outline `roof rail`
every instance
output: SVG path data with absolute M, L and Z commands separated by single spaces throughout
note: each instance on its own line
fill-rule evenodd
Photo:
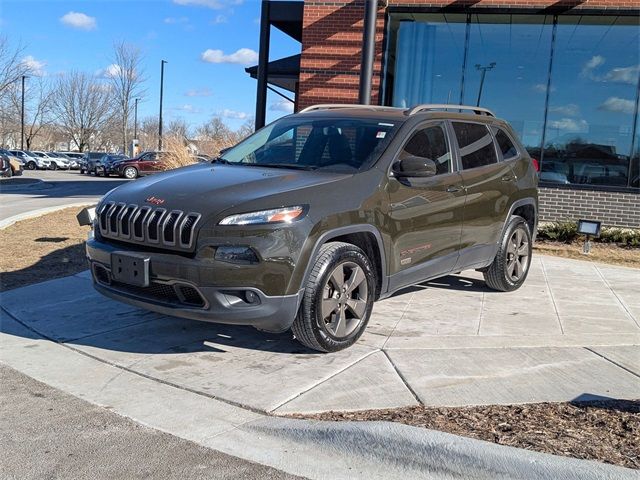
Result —
M 423 111 L 436 110 L 464 110 L 473 111 L 475 114 L 495 117 L 495 114 L 491 111 L 485 108 L 474 106 L 461 105 L 445 104 L 421 104 L 412 107 L 412 108 L 405 110 L 405 115 L 410 116 Z
M 357 108 L 373 110 L 382 111 L 398 110 L 398 107 L 393 107 L 373 105 L 349 104 L 319 104 L 307 107 L 299 111 L 298 113 L 302 113 L 319 110 L 335 109 L 342 108 Z

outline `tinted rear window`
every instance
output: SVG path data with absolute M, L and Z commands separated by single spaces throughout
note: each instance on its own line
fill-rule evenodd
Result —
M 497 163 L 497 156 L 492 137 L 488 129 L 485 125 L 473 123 L 453 122 L 453 126 L 459 146 L 463 169 L 469 169 Z
M 493 129 L 497 144 L 502 154 L 503 159 L 506 160 L 510 159 L 518 155 L 518 151 L 513 143 L 507 134 L 501 129 L 497 127 L 492 127 Z

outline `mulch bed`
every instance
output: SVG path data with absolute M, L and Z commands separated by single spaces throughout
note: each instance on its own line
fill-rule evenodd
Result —
M 515 405 L 501 405 L 462 407 L 426 407 L 422 406 L 383 410 L 374 410 L 351 412 L 328 412 L 311 415 L 290 415 L 294 418 L 340 421 L 389 421 L 446 432 L 519 448 L 583 459 L 594 460 L 640 470 L 640 401 L 609 400 L 586 403 L 546 403 Z

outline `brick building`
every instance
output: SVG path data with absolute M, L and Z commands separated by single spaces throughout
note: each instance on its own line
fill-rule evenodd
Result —
M 420 103 L 477 104 L 491 109 L 514 126 L 532 157 L 541 160 L 541 220 L 598 219 L 609 225 L 640 227 L 639 135 L 640 67 L 640 0 L 479 0 L 378 0 L 374 34 L 375 42 L 370 95 L 373 104 L 407 107 Z M 263 121 L 266 88 L 279 87 L 295 94 L 296 109 L 319 103 L 358 103 L 362 73 L 365 0 L 307 0 L 303 2 L 263 2 L 261 33 L 261 64 L 268 64 L 269 28 L 273 25 L 301 42 L 301 55 L 269 63 L 261 84 L 257 66 L 246 70 L 259 80 L 256 120 Z

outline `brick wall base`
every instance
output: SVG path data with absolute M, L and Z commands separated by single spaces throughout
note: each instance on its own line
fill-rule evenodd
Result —
M 636 228 L 640 228 L 640 194 L 585 190 L 576 190 L 564 188 L 539 187 L 539 221 L 576 221 L 580 219 L 585 219 L 601 221 L 604 226 L 612 226 Z

